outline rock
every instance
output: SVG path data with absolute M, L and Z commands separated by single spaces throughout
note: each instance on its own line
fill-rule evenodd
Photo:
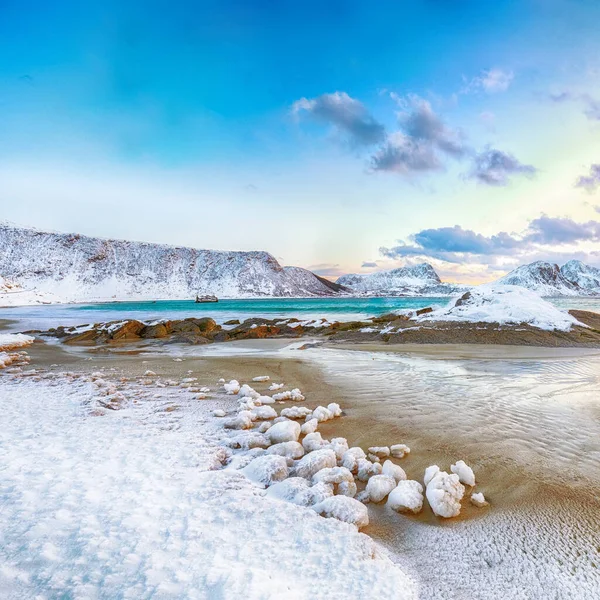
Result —
M 153 325 L 148 325 L 141 331 L 140 336 L 145 339 L 160 339 L 165 337 L 169 334 L 169 330 L 167 329 L 166 325 L 162 323 L 160 323 Z
M 427 308 L 423 308 L 416 311 L 416 316 L 421 316 L 419 315 L 427 314 L 433 312 L 433 308 L 431 307 L 425 307 Z
M 183 332 L 172 335 L 168 340 L 166 344 L 185 343 L 195 345 L 202 345 L 211 343 L 209 339 L 195 332 L 190 331 L 188 332 Z
M 390 456 L 390 448 L 388 447 L 371 447 L 369 448 L 368 449 L 369 453 L 373 454 L 379 458 L 386 458 Z
M 410 448 L 404 444 L 395 444 L 390 447 L 391 456 L 395 458 L 403 458 L 405 455 L 410 453 Z
M 189 318 L 185 319 L 185 322 L 193 323 L 202 333 L 206 335 L 221 329 L 214 319 L 207 317 L 202 318 Z
M 239 325 L 240 323 L 241 322 L 237 319 L 232 319 L 225 322 L 224 321 L 224 325 L 230 326 L 235 325 Z
M 126 340 L 139 338 L 141 333 L 145 327 L 145 325 L 139 321 L 135 320 L 129 320 L 124 322 L 124 323 L 113 328 L 109 325 L 110 337 L 114 340 Z

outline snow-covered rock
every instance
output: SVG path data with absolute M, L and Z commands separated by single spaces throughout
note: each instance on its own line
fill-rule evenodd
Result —
M 475 477 L 472 469 L 464 461 L 460 460 L 453 464 L 450 468 L 452 473 L 457 474 L 461 483 L 470 486 L 475 486 Z
M 306 398 L 304 396 L 298 388 L 294 388 L 294 389 L 283 392 L 278 393 L 273 395 L 273 399 L 276 401 L 285 401 L 289 400 L 299 402 L 297 401 L 302 401 Z
M 359 529 L 365 527 L 369 524 L 368 511 L 364 504 L 350 497 L 340 495 L 328 498 L 312 507 L 315 511 L 325 517 L 334 518 L 347 523 L 354 525 Z
M 270 380 L 270 376 L 266 376 L 257 376 L 252 379 L 253 382 L 265 382 Z
M 430 465 L 432 466 L 427 467 L 424 474 L 424 485 L 427 486 L 431 480 L 435 477 L 436 474 L 440 472 L 440 470 L 439 466 L 435 465 Z
M 261 448 L 265 449 L 269 447 L 270 443 L 267 437 L 262 433 L 255 431 L 245 432 L 233 437 L 228 440 L 230 448 L 239 448 L 245 450 L 249 450 L 255 448 Z
M 349 274 L 341 276 L 336 282 L 358 293 L 374 295 L 423 295 L 440 296 L 449 295 L 460 292 L 464 287 L 455 285 L 442 283 L 434 268 L 429 263 L 423 263 L 418 265 L 403 267 L 387 271 L 380 271 L 369 274 Z
M 258 406 L 253 408 L 251 412 L 255 415 L 257 419 L 266 420 L 275 419 L 277 416 L 277 412 L 270 406 Z
M 317 472 L 325 468 L 331 468 L 336 466 L 337 464 L 335 453 L 330 449 L 322 449 L 308 453 L 301 459 L 297 463 L 294 468 L 294 473 L 296 476 L 303 477 L 310 480 Z
M 390 448 L 388 447 L 369 447 L 368 449 L 369 453 L 379 458 L 386 458 L 390 456 Z
M 567 312 L 559 309 L 542 298 L 537 294 L 522 287 L 511 285 L 487 284 L 473 289 L 459 298 L 454 300 L 447 306 L 417 317 L 417 321 L 441 321 L 478 322 L 508 324 L 526 324 L 540 329 L 549 330 L 569 331 L 574 325 L 582 325 L 576 319 Z
M 357 461 L 357 477 L 360 481 L 364 482 L 368 481 L 370 477 L 381 474 L 382 472 L 382 466 L 380 463 L 374 462 L 364 459 L 359 458 Z
M 404 480 L 399 482 L 395 488 L 390 493 L 387 502 L 387 506 L 393 510 L 399 512 L 411 512 L 416 514 L 422 510 L 423 504 L 423 487 L 418 481 L 410 480 Z
M 291 419 L 303 419 L 312 414 L 312 410 L 306 407 L 298 406 L 291 406 L 283 409 L 280 414 L 285 417 Z
M 260 394 L 253 389 L 252 387 L 247 384 L 243 384 L 240 388 L 237 395 L 241 398 L 250 398 L 252 399 L 260 397 Z
M 156 244 L 96 238 L 75 234 L 48 233 L 36 230 L 0 225 L 0 273 L 5 277 L 40 293 L 52 292 L 67 301 L 88 301 L 112 299 L 178 299 L 193 298 L 197 294 L 213 294 L 219 297 L 297 296 L 326 296 L 338 294 L 340 287 L 304 269 L 296 267 L 282 267 L 272 255 L 259 251 L 245 252 L 204 250 Z
M 464 486 L 460 483 L 458 475 L 454 474 L 449 474 L 439 470 L 429 481 L 426 485 L 426 497 L 434 513 L 438 516 L 446 518 L 450 518 L 460 515 L 461 503 L 465 490 Z
M 288 470 L 287 463 L 284 457 L 276 455 L 268 455 L 258 457 L 253 460 L 245 467 L 241 471 L 246 477 L 254 482 L 265 486 L 269 486 L 276 482 L 281 481 L 288 476 Z
M 395 488 L 397 484 L 395 478 L 382 474 L 380 475 L 375 475 L 370 478 L 367 483 L 366 489 L 369 495 L 370 500 L 376 503 L 380 502 L 387 497 L 388 494 Z
M 236 380 L 232 380 L 228 383 L 224 383 L 223 386 L 225 390 L 228 395 L 234 395 L 239 393 L 240 389 L 240 385 L 238 381 Z
M 272 444 L 293 441 L 298 441 L 300 434 L 301 427 L 296 421 L 286 420 L 274 424 L 268 429 L 265 435 L 269 438 Z
M 329 441 L 323 439 L 320 432 L 315 432 L 306 435 L 302 441 L 302 444 L 306 452 L 312 452 L 319 449 L 329 445 Z
M 346 438 L 340 437 L 338 438 L 332 438 L 328 445 L 325 447 L 331 448 L 335 452 L 338 462 L 341 462 L 343 457 L 345 453 L 348 449 L 348 443 Z
M 0 333 L 0 351 L 5 352 L 24 348 L 32 344 L 35 338 L 31 336 L 23 334 L 12 334 Z
M 390 460 L 386 460 L 383 464 L 382 469 L 382 474 L 391 477 L 397 482 L 408 479 L 407 478 L 405 471 L 399 466 L 394 463 Z

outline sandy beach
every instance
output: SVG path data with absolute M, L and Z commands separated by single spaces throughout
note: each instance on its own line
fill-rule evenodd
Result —
M 370 525 L 362 531 L 387 548 L 394 561 L 418 581 L 423 598 L 545 597 L 543 590 L 552 585 L 559 597 L 585 597 L 581 592 L 600 586 L 596 537 L 600 524 L 600 409 L 596 401 L 600 387 L 600 352 L 596 350 L 507 346 L 431 345 L 333 344 L 314 347 L 281 339 L 239 341 L 200 348 L 174 344 L 161 348 L 114 347 L 108 352 L 37 342 L 29 350 L 33 367 L 51 372 L 69 371 L 88 375 L 101 369 L 108 380 L 139 380 L 148 369 L 164 379 L 182 379 L 191 372 L 200 381 L 230 380 L 249 381 L 258 373 L 301 389 L 309 408 L 337 401 L 344 411 L 343 417 L 320 425 L 323 438 L 346 437 L 350 446 L 366 447 L 406 443 L 412 453 L 398 462 L 411 479 L 421 479 L 426 466 L 437 463 L 444 470 L 461 458 L 475 471 L 478 491 L 483 491 L 491 506 L 477 509 L 465 500 L 459 517 L 445 521 L 435 516 L 427 504 L 418 516 L 402 516 L 381 505 L 369 504 Z M 212 394 L 200 403 L 208 410 L 232 406 L 227 396 Z M 173 411 L 186 411 L 185 406 L 174 401 Z

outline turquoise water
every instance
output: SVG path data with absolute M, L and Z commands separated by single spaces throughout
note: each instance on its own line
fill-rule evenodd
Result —
M 357 320 L 401 309 L 413 309 L 446 304 L 451 300 L 446 297 L 379 297 L 375 298 L 310 298 L 306 299 L 284 298 L 222 300 L 217 303 L 197 304 L 191 301 L 121 302 L 90 304 L 34 306 L 5 309 L 0 310 L 0 318 L 19 320 L 18 329 L 46 329 L 60 325 L 75 325 L 130 318 L 145 321 L 157 319 L 182 318 L 194 316 L 210 316 L 220 323 L 232 319 L 243 319 L 259 316 L 267 317 L 325 318 L 332 320 Z M 551 302 L 563 309 L 576 308 L 600 312 L 600 298 L 550 298 Z

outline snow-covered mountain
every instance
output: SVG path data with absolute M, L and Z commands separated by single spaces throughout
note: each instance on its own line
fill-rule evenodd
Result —
M 579 289 L 595 295 L 600 295 L 600 269 L 585 264 L 577 260 L 571 260 L 561 267 L 560 270 L 563 277 L 573 284 L 579 287 Z
M 338 293 L 340 286 L 319 277 L 307 270 L 297 267 L 282 267 L 271 254 L 259 251 L 246 252 L 202 250 L 157 244 L 95 238 L 76 234 L 58 234 L 0 224 L 0 274 L 26 288 L 57 294 L 65 301 L 88 301 L 114 299 L 192 299 L 197 294 L 213 294 L 221 297 L 292 296 L 326 296 Z
M 556 264 L 540 261 L 518 267 L 496 282 L 500 284 L 521 286 L 536 292 L 543 296 L 579 296 L 600 295 L 600 270 L 573 259 L 561 267 Z
M 426 262 L 421 264 L 367 274 L 351 274 L 343 275 L 335 282 L 346 287 L 357 293 L 376 295 L 451 295 L 467 289 L 466 287 L 443 283 L 432 266 Z
M 25 289 L 21 286 L 0 276 L 0 307 L 6 307 L 26 305 L 45 304 L 50 304 L 60 302 L 60 300 L 56 295 L 49 293 L 45 293 L 34 290 Z

